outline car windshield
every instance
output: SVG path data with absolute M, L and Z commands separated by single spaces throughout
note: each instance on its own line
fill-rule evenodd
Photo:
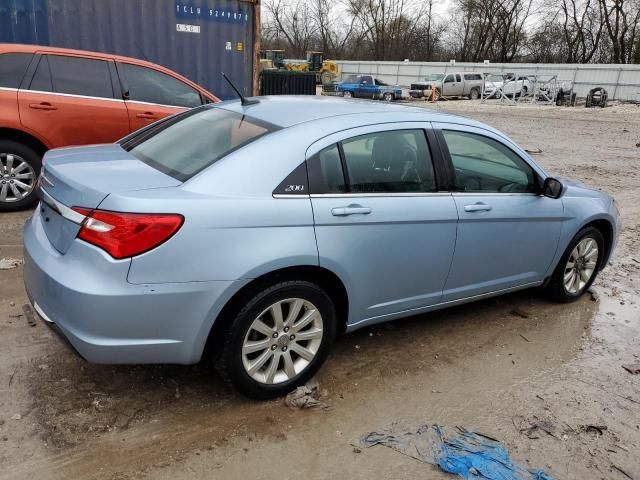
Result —
M 426 77 L 426 81 L 439 81 L 443 79 L 445 75 L 443 74 L 431 74 Z
M 279 128 L 238 113 L 214 107 L 202 109 L 195 109 L 170 119 L 149 130 L 143 130 L 139 135 L 126 139 L 122 146 L 138 159 L 159 170 L 181 181 L 185 181 L 233 151 L 254 141 L 258 138 Z

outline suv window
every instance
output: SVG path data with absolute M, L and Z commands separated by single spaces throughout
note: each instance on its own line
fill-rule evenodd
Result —
M 355 193 L 414 192 L 430 192 L 436 189 L 433 167 L 425 135 L 422 130 L 398 130 L 381 132 L 360 136 L 342 142 L 342 146 L 349 184 L 349 191 Z
M 373 80 L 371 76 L 365 76 L 361 77 L 361 83 L 364 84 L 372 85 L 373 84 Z
M 444 83 L 453 83 L 455 81 L 454 76 L 453 74 L 449 74 L 451 75 L 447 75 L 444 81 Z
M 358 77 L 355 75 L 351 75 L 347 77 L 345 81 L 344 79 L 344 83 L 358 83 Z
M 465 74 L 464 76 L 465 80 L 481 80 L 482 78 L 480 74 Z
M 456 186 L 457 190 L 465 192 L 532 193 L 537 191 L 535 174 L 532 168 L 512 150 L 496 140 L 477 134 L 466 132 L 443 130 L 443 134 L 447 144 L 455 171 Z
M 30 84 L 29 89 L 32 90 L 44 92 L 52 92 L 53 90 L 51 75 L 48 58 L 46 56 L 42 56 L 39 62 L 36 70 Z
M 106 98 L 114 98 L 114 94 L 108 65 L 108 61 L 76 57 L 57 55 L 47 55 L 48 58 L 55 91 L 61 93 Z
M 139 101 L 157 104 L 190 108 L 198 106 L 202 104 L 202 100 L 199 92 L 183 82 L 164 73 L 148 68 L 130 64 L 123 63 L 119 63 L 118 67 L 125 80 L 129 93 L 129 99 L 135 101 Z
M 22 80 L 33 55 L 24 53 L 7 53 L 3 54 L 0 54 L 0 87 L 11 88 L 18 88 Z
M 122 144 L 125 149 L 145 163 L 181 181 L 185 181 L 233 151 L 254 141 L 258 138 L 277 129 L 277 127 L 237 113 L 217 108 L 207 108 L 188 111 L 167 121 L 150 130 L 142 130 L 140 134 L 127 138 Z
M 456 74 L 456 82 L 461 82 L 462 80 L 461 76 L 460 74 Z

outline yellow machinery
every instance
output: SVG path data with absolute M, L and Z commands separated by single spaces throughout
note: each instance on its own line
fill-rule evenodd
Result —
M 324 52 L 307 52 L 307 56 L 306 60 L 284 60 L 284 50 L 265 50 L 261 52 L 261 69 L 269 68 L 269 60 L 272 62 L 273 68 L 283 69 L 291 71 L 312 72 L 316 73 L 316 83 L 328 84 L 334 81 L 338 78 L 339 70 L 336 61 L 324 60 Z

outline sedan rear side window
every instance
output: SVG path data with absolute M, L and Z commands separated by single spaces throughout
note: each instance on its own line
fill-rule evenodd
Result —
M 400 130 L 380 132 L 361 136 L 342 142 L 345 163 L 351 192 L 370 193 L 395 192 L 431 192 L 436 190 L 434 171 L 424 132 L 420 130 Z
M 309 160 L 308 165 L 308 171 L 311 193 L 332 194 L 346 192 L 346 188 L 338 146 L 334 144 L 322 150 Z
M 533 193 L 537 191 L 535 174 L 532 168 L 514 152 L 496 140 L 477 134 L 466 132 L 447 130 L 442 131 L 447 144 L 455 171 L 456 189 L 463 192 L 521 193 Z
M 308 160 L 308 168 L 311 194 L 362 193 L 420 193 L 436 191 L 436 184 L 432 160 L 424 132 L 420 130 L 398 130 L 379 132 L 355 137 L 333 145 L 322 150 Z
M 55 92 L 61 93 L 104 98 L 114 98 L 114 94 L 108 65 L 107 61 L 102 60 L 56 55 L 48 55 Z
M 119 63 L 118 68 L 125 78 L 130 100 L 165 105 L 191 108 L 202 105 L 202 100 L 198 91 L 181 81 L 163 73 L 144 67 L 123 63 Z
M 8 53 L 4 54 L 0 54 L 0 87 L 9 88 L 18 88 L 24 76 L 26 70 L 33 56 L 32 54 L 16 53 Z
M 132 154 L 145 163 L 181 181 L 185 181 L 233 151 L 254 141 L 260 137 L 277 129 L 278 127 L 243 115 L 218 108 L 205 108 L 190 111 L 160 125 L 159 129 L 144 131 L 139 136 L 129 137 L 123 146 Z

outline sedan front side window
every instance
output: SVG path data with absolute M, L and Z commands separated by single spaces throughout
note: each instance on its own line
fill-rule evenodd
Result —
M 522 159 L 510 149 L 496 140 L 473 133 L 450 130 L 442 130 L 454 166 L 456 187 L 460 192 L 514 193 L 536 193 L 537 189 L 536 177 L 532 168 Z

